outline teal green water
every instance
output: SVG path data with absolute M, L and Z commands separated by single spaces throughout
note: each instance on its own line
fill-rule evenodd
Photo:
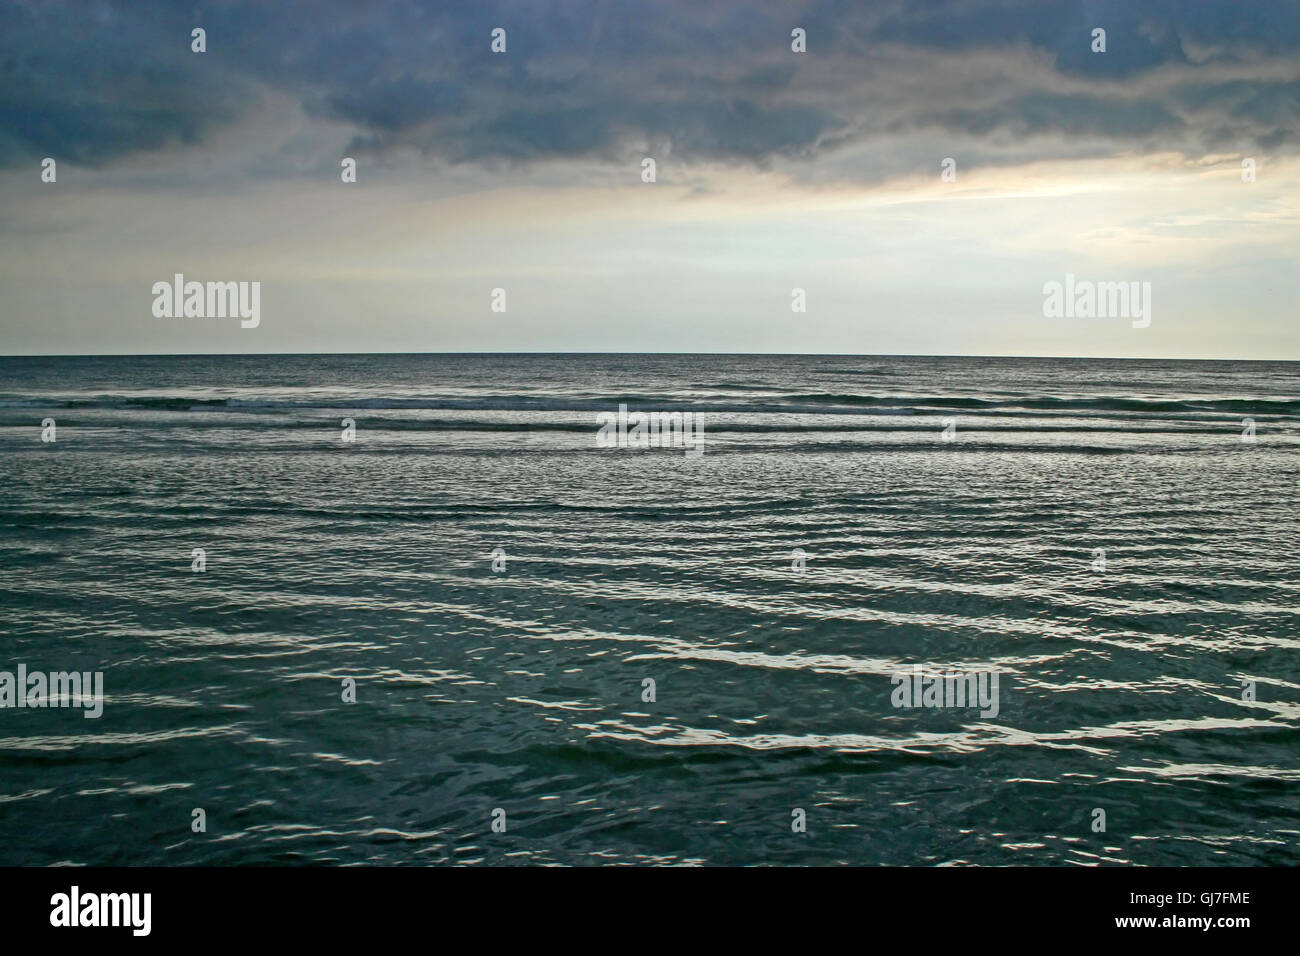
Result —
M 76 709 L 0 708 L 0 864 L 532 863 L 887 864 L 1300 864 L 1300 722 L 1296 491 L 1300 468 L 1300 388 L 1294 363 L 591 355 L 0 359 L 0 669 L 103 671 L 104 716 L 92 721 Z M 704 414 L 705 454 L 596 447 L 596 415 L 618 407 Z M 891 676 L 917 664 L 933 672 L 998 672 L 999 710 L 893 707 Z M 191 831 L 193 809 L 206 811 L 207 832 Z M 41 442 L 44 418 L 56 420 L 56 441 Z M 792 832 L 793 810 L 806 812 L 807 833 Z M 342 442 L 342 418 L 355 420 L 355 442 Z M 205 571 L 190 570 L 194 548 L 206 551 Z M 341 700 L 344 679 L 355 680 L 356 703 Z

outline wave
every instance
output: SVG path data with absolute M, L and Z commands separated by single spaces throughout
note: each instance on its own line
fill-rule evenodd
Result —
M 580 395 L 545 395 L 505 394 L 467 398 L 451 396 L 403 397 L 352 396 L 287 398 L 100 395 L 91 397 L 29 396 L 0 398 L 0 408 L 75 410 L 282 412 L 318 410 L 504 411 L 584 412 L 613 410 L 623 403 L 632 411 L 684 411 L 729 413 L 914 414 L 948 410 L 975 412 L 1103 412 L 1277 415 L 1300 415 L 1300 398 L 1183 398 L 1016 396 L 984 397 L 945 395 L 882 395 L 829 392 L 800 393 L 776 392 L 722 383 L 709 388 L 749 392 L 749 401 L 720 400 L 710 395 L 668 397 L 637 394 Z
M 1090 410 L 1101 411 L 1168 412 L 1210 412 L 1294 415 L 1300 412 L 1300 399 L 1255 399 L 1233 398 L 1198 399 L 1148 399 L 1131 397 L 1107 396 L 1085 398 L 1045 397 L 984 398 L 949 396 L 880 396 L 837 393 L 812 393 L 789 396 L 790 400 L 802 403 L 892 408 L 987 409 L 1009 410 L 1022 409 L 1054 411 Z

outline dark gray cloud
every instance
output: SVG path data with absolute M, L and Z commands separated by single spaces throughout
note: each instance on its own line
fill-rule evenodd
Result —
M 955 109 L 941 113 L 918 116 L 917 122 L 958 130 L 979 138 L 1001 130 L 1024 137 L 1056 132 L 1070 137 L 1106 136 L 1124 139 L 1154 138 L 1182 129 L 1186 123 L 1160 103 L 1152 100 L 1113 101 L 1101 96 L 1082 94 L 1029 93 L 1010 102 L 982 109 Z
M 1300 102 L 1300 3 L 1259 0 L 1155 0 L 866 3 L 649 2 L 400 2 L 361 5 L 341 0 L 290 0 L 274 4 L 229 1 L 217 3 L 0 2 L 0 164 L 11 165 L 48 155 L 87 165 L 110 164 L 177 144 L 205 142 L 253 110 L 265 92 L 290 96 L 311 116 L 354 126 L 353 151 L 415 148 L 445 161 L 482 163 L 625 157 L 633 148 L 653 146 L 680 160 L 763 164 L 816 159 L 845 145 L 925 130 L 996 162 L 1032 154 L 1074 156 L 1152 148 L 1188 153 L 1295 148 Z M 791 54 L 788 35 L 795 25 L 808 29 L 808 54 Z M 508 30 L 509 53 L 489 53 L 489 32 L 498 25 Z M 208 53 L 190 53 L 190 29 L 207 29 Z M 1099 26 L 1107 30 L 1107 53 L 1090 52 L 1090 31 Z
M 10 165 L 33 157 L 54 156 L 91 167 L 170 145 L 198 143 L 210 130 L 238 119 L 257 90 L 248 77 L 189 53 L 189 27 L 176 34 L 143 11 L 81 4 L 67 8 L 53 4 L 0 4 L 0 164 Z

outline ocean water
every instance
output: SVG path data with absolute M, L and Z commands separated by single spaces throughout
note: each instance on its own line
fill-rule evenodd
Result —
M 359 355 L 0 359 L 0 669 L 102 671 L 105 709 L 98 720 L 75 708 L 0 708 L 0 864 L 917 864 L 921 865 L 1300 864 L 1300 636 L 1298 632 L 1300 365 L 1269 363 L 860 357 Z M 618 408 L 703 413 L 706 450 L 598 448 L 596 415 Z M 998 710 L 894 707 L 895 676 L 917 664 L 927 673 L 998 674 Z M 42 442 L 42 419 L 55 419 L 55 441 Z

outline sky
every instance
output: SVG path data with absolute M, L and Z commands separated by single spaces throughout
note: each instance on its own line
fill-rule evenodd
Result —
M 531 351 L 1013 355 L 1300 360 L 1300 2 L 1253 0 L 722 2 L 419 2 L 0 2 L 0 354 Z M 236 317 L 156 316 L 154 286 L 179 274 L 194 282 L 260 282 L 259 324 L 246 329 Z M 1046 317 L 1047 283 L 1149 283 L 1149 325 L 1123 317 Z M 343 182 L 343 159 L 356 160 L 356 182 Z M 505 52 L 492 50 L 495 29 L 505 30 Z

